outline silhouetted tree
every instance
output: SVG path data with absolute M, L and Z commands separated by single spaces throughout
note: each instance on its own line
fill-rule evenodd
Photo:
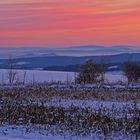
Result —
M 79 74 L 78 75 L 76 81 L 79 83 L 85 83 L 83 84 L 88 83 L 93 83 L 97 82 L 99 77 L 101 76 L 101 70 L 102 72 L 101 67 L 99 64 L 95 64 L 92 60 L 88 60 L 82 65 L 81 65 Z
M 9 57 L 8 66 L 8 73 L 7 77 L 9 82 L 9 84 L 14 84 L 16 77 L 17 73 L 14 69 L 14 63 L 12 59 L 10 58 Z
M 138 82 L 138 81 L 140 78 L 140 66 L 137 64 L 133 62 L 129 61 L 125 63 L 124 62 L 123 71 L 125 76 L 127 77 L 128 83 L 129 85 L 129 83 Z
M 105 57 L 103 56 L 101 56 L 99 67 L 99 71 L 101 75 L 100 81 L 103 83 L 105 80 L 105 76 L 106 68 L 105 61 Z

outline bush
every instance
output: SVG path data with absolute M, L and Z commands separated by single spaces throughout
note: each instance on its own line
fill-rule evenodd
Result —
M 138 82 L 140 78 L 140 66 L 137 64 L 133 62 L 129 62 L 131 61 L 124 63 L 123 71 L 125 76 L 127 77 L 128 83 Z
M 97 64 L 95 64 L 92 60 L 88 60 L 82 65 L 81 65 L 79 74 L 78 75 L 76 81 L 81 84 L 82 83 L 86 84 L 87 83 L 94 83 L 100 80 L 98 79 L 101 78 L 101 75 L 103 71 L 102 72 L 102 68 L 101 65 Z

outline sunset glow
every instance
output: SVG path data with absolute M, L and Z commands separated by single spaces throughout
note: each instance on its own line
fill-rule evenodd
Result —
M 25 46 L 53 47 L 59 47 L 75 45 L 95 44 L 102 45 L 110 46 L 115 45 L 129 45 L 140 46 L 140 0 L 102 0 L 98 1 L 92 0 L 0 0 L 0 47 L 15 47 Z

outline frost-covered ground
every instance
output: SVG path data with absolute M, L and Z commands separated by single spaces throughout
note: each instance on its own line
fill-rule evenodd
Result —
M 90 136 L 74 136 L 70 135 L 67 133 L 59 135 L 53 135 L 46 133 L 41 132 L 43 131 L 37 131 L 31 130 L 29 127 L 29 131 L 31 132 L 27 132 L 27 128 L 25 128 L 22 126 L 4 126 L 0 128 L 0 140 L 104 140 L 104 139 L 103 135 L 100 135 L 94 134 Z M 115 140 L 134 140 L 136 139 L 132 136 L 128 134 L 127 136 L 122 135 L 118 134 L 116 135 L 112 138 L 110 139 Z
M 134 101 L 125 102 L 111 101 L 94 100 L 80 100 L 64 99 L 55 99 L 47 103 L 47 105 L 52 106 L 59 106 L 63 107 L 68 108 L 73 105 L 79 107 L 87 108 L 91 108 L 93 110 L 98 110 L 100 107 L 105 108 L 109 110 L 110 110 L 114 107 L 120 111 L 125 108 L 128 107 L 130 107 L 131 108 L 133 104 L 134 106 Z M 140 102 L 137 103 L 137 108 L 139 108 L 140 110 Z
M 72 139 L 68 138 L 68 133 L 67 136 L 63 135 L 65 136 L 57 135 L 53 135 L 45 133 L 38 131 L 34 131 L 29 128 L 28 129 L 23 126 L 4 126 L 0 128 L 0 140 L 67 140 L 67 139 L 71 140 Z M 75 139 L 77 139 L 76 136 Z M 28 131 L 30 132 L 27 132 Z
M 16 79 L 22 82 L 23 81 L 25 72 L 26 72 L 25 82 L 26 81 L 27 83 L 34 82 L 32 81 L 37 82 L 45 82 L 45 81 L 49 82 L 56 81 L 60 81 L 65 82 L 67 80 L 67 76 L 68 74 L 69 81 L 73 80 L 74 77 L 74 73 L 68 72 L 69 73 L 65 72 L 61 72 L 49 71 L 31 70 L 13 70 L 17 72 Z M 0 72 L 0 78 L 1 82 L 6 83 L 8 82 L 7 78 L 8 70 L 4 69 L 1 69 Z
M 54 83 L 51 88 L 43 85 L 39 85 L 31 87 L 17 86 L 10 86 L 10 88 L 6 88 L 9 86 L 1 86 L 0 91 L 0 123 L 1 121 L 0 130 L 0 140 L 102 140 L 106 139 L 119 140 L 135 140 L 139 136 L 140 128 L 139 122 L 140 112 L 140 88 L 133 89 L 133 90 L 117 88 L 118 89 L 107 88 L 109 89 L 93 89 L 94 85 L 85 85 L 85 87 L 89 87 L 88 89 L 84 88 L 78 88 L 74 89 L 66 88 L 56 88 Z M 50 82 L 57 81 L 66 82 L 68 78 L 71 83 L 74 79 L 74 73 L 70 72 L 56 72 L 33 70 L 26 70 L 26 83 L 39 82 Z M 113 83 L 126 80 L 121 72 L 108 72 L 106 75 L 106 82 Z M 8 83 L 7 76 L 8 70 L 0 70 L 0 83 Z M 24 78 L 25 70 L 17 70 L 17 80 L 22 81 Z M 38 123 L 42 117 L 51 121 L 46 125 Z M 89 130 L 91 132 L 86 135 L 82 134 Z M 62 118 L 61 118 L 64 114 L 64 122 L 60 123 Z M 30 123 L 30 116 L 35 123 Z M 21 121 L 25 119 L 26 123 L 21 124 Z M 15 119 L 18 123 L 18 125 L 14 125 Z M 75 121 L 78 117 L 80 118 L 79 122 Z M 48 115 L 52 115 L 49 120 Z M 42 106 L 44 111 L 42 114 Z M 34 114 L 30 114 L 31 110 Z M 81 134 L 75 134 L 75 132 L 80 133 Z M 86 125 L 90 126 L 87 129 Z M 87 118 L 91 119 L 92 121 L 88 120 Z M 57 116 L 58 120 L 54 117 Z M 124 85 L 120 85 L 121 88 Z M 37 114 L 36 108 L 38 110 Z M 38 119 L 38 114 L 40 116 Z M 55 124 L 53 121 L 54 118 Z M 59 86 L 63 86 L 63 84 Z M 34 109 L 32 110 L 32 106 Z
M 18 81 L 22 82 L 24 79 L 24 75 L 26 71 L 25 81 L 28 83 L 30 83 L 34 81 L 35 82 L 46 82 L 44 81 L 50 82 L 57 81 L 55 82 L 59 81 L 64 82 L 68 81 L 70 82 L 74 81 L 75 75 L 73 72 L 66 72 L 50 71 L 33 70 L 14 70 L 17 72 L 16 79 Z M 112 83 L 120 81 L 126 81 L 125 77 L 124 77 L 122 72 L 118 71 L 114 71 L 116 72 L 107 72 L 105 76 L 106 83 L 107 82 Z M 4 69 L 1 69 L 0 72 L 0 83 L 6 83 L 8 82 L 7 78 L 8 70 Z
M 120 140 L 124 139 L 129 140 L 135 140 L 138 133 L 139 136 L 139 127 L 140 105 L 140 99 L 139 90 L 123 90 L 117 89 L 117 91 L 111 89 L 107 90 L 85 89 L 71 89 L 49 88 L 45 86 L 38 87 L 34 87 L 18 88 L 17 87 L 11 88 L 0 88 L 0 100 L 1 98 L 0 107 L 1 111 L 0 116 L 0 140 L 61 140 L 93 140 L 91 139 L 100 140 L 109 139 L 116 140 Z

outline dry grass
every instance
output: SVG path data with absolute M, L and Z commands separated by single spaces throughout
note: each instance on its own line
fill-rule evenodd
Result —
M 110 90 L 97 90 L 89 89 L 91 90 L 69 89 L 65 89 L 49 88 L 45 87 L 32 87 L 20 88 L 4 89 L 0 89 L 0 123 L 2 124 L 17 125 L 21 124 L 22 125 L 27 125 L 31 124 L 35 125 L 42 124 L 40 125 L 54 126 L 54 125 L 59 127 L 59 131 L 63 132 L 68 131 L 77 135 L 87 135 L 93 133 L 98 133 L 102 134 L 106 137 L 111 137 L 115 133 L 122 133 L 126 135 L 129 134 L 133 135 L 136 139 L 140 139 L 140 109 L 135 105 L 125 111 L 125 108 L 123 111 L 125 117 L 114 117 L 116 113 L 116 107 L 112 108 L 112 112 L 105 108 L 100 108 L 96 110 L 91 110 L 91 108 L 85 108 L 77 107 L 73 105 L 68 108 L 52 106 L 47 106 L 45 103 L 49 101 L 53 98 L 70 99 L 80 99 L 84 100 L 91 99 L 105 101 L 120 101 L 118 102 L 127 101 L 140 101 L 140 93 L 137 89 L 134 93 L 134 91 Z M 130 116 L 131 113 L 131 118 Z

